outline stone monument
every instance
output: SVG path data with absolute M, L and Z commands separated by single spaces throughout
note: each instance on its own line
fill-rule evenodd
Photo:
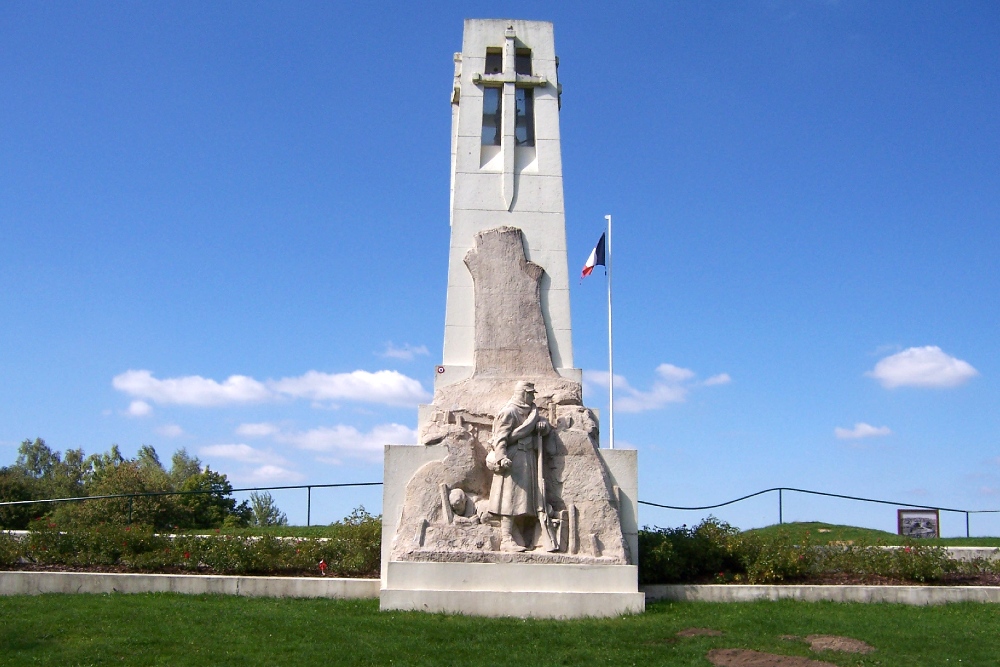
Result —
M 452 108 L 451 240 L 443 362 L 437 369 L 433 402 L 419 410 L 419 446 L 386 446 L 384 482 L 381 607 L 489 615 L 552 617 L 603 616 L 642 611 L 645 599 L 637 589 L 636 542 L 637 459 L 634 450 L 599 450 L 598 418 L 582 404 L 581 371 L 573 367 L 559 129 L 560 92 L 551 23 L 513 20 L 466 20 L 462 53 L 456 53 Z

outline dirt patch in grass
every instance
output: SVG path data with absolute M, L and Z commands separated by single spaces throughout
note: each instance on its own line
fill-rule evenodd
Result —
M 703 628 L 694 627 L 690 628 L 686 628 L 676 633 L 678 637 L 716 636 L 722 636 L 723 634 L 721 631 L 709 628 Z
M 779 635 L 780 639 L 787 641 L 805 642 L 810 644 L 811 650 L 818 652 L 827 650 L 832 651 L 867 654 L 876 651 L 874 647 L 860 640 L 842 636 L 813 634 L 804 638 L 796 635 Z
M 809 635 L 804 639 L 810 644 L 811 650 L 818 652 L 826 650 L 850 653 L 857 653 L 866 654 L 875 651 L 875 648 L 862 641 L 848 637 L 825 635 Z
M 715 667 L 837 667 L 833 663 L 797 656 L 787 656 L 767 653 L 744 649 L 714 649 L 705 656 Z

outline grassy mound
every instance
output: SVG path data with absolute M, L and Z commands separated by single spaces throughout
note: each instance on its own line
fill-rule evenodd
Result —
M 879 544 L 902 546 L 914 542 L 900 535 L 884 531 L 853 526 L 832 524 L 820 522 L 790 522 L 744 531 L 748 534 L 757 535 L 763 538 L 769 538 L 782 533 L 794 542 L 802 543 L 808 541 L 815 545 L 854 543 Z M 990 537 L 972 537 L 970 538 L 947 538 L 920 540 L 920 544 L 935 546 L 976 546 L 1000 548 L 1000 538 Z

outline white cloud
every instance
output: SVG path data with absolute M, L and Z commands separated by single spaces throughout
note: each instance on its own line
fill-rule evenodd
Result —
M 256 484 L 264 484 L 276 482 L 297 482 L 305 479 L 305 475 L 276 465 L 263 465 L 253 470 L 248 474 L 238 475 L 238 478 L 243 481 Z
M 608 384 L 609 373 L 605 371 L 583 370 L 583 376 L 584 382 L 593 385 L 607 389 Z M 614 378 L 615 388 L 631 388 L 624 376 L 616 374 Z
M 645 392 L 629 388 L 630 394 L 616 399 L 614 407 L 621 412 L 634 413 L 658 409 L 670 403 L 679 403 L 685 401 L 688 393 L 688 388 L 677 385 L 670 385 L 658 382 L 654 382 L 652 390 Z
M 331 427 L 322 427 L 300 432 L 282 432 L 274 437 L 276 441 L 289 444 L 304 450 L 328 453 L 332 452 L 344 455 L 380 460 L 385 444 L 414 444 L 418 440 L 416 431 L 400 424 L 391 423 L 375 426 L 371 431 L 364 433 L 351 426 L 339 425 Z
M 136 417 L 148 416 L 152 411 L 152 407 L 144 401 L 140 400 L 135 400 L 130 403 L 127 413 L 131 416 L 138 416 Z
M 173 424 L 165 424 L 156 429 L 157 433 L 166 437 L 176 438 L 185 434 L 184 430 L 179 425 Z
M 871 437 L 887 436 L 893 432 L 887 426 L 875 427 L 866 423 L 860 422 L 855 424 L 852 429 L 838 427 L 834 429 L 835 436 L 839 439 L 859 439 Z
M 276 391 L 289 396 L 317 401 L 347 400 L 405 406 L 414 406 L 431 398 L 423 388 L 420 382 L 396 371 L 383 370 L 372 373 L 360 369 L 351 373 L 329 374 L 316 371 L 310 371 L 299 377 L 283 379 L 269 383 Z
M 236 434 L 248 437 L 264 437 L 272 435 L 280 431 L 279 427 L 273 424 L 265 422 L 259 423 L 245 423 L 238 426 L 236 430 Z
M 408 361 L 413 360 L 415 356 L 428 356 L 429 352 L 426 346 L 412 346 L 408 343 L 400 347 L 396 347 L 391 341 L 386 343 L 384 351 L 378 355 L 384 358 L 393 358 Z
M 697 374 L 692 370 L 665 363 L 660 365 L 655 369 L 658 377 L 648 391 L 642 391 L 631 386 L 625 377 L 616 374 L 614 378 L 615 395 L 615 409 L 621 412 L 639 412 L 658 409 L 670 403 L 685 402 Z M 602 371 L 584 371 L 584 380 L 587 384 L 607 389 L 609 382 L 609 373 Z M 700 384 L 707 386 L 726 384 L 732 379 L 724 373 L 712 377 Z
M 881 360 L 866 375 L 877 380 L 886 388 L 893 388 L 905 386 L 946 388 L 961 385 L 980 373 L 968 363 L 947 354 L 936 346 L 912 347 Z
M 304 479 L 305 475 L 289 468 L 291 464 L 287 459 L 270 451 L 254 448 L 242 443 L 236 444 L 218 444 L 201 447 L 198 452 L 200 456 L 217 459 L 226 459 L 253 466 L 249 469 L 245 468 L 232 474 L 232 478 L 247 483 L 295 482 Z
M 667 381 L 680 383 L 695 377 L 695 373 L 689 369 L 678 367 L 664 362 L 657 367 L 656 372 Z
M 254 448 L 242 443 L 237 444 L 219 444 L 206 446 L 199 448 L 199 455 L 207 457 L 231 459 L 252 464 L 275 463 L 286 464 L 287 462 L 284 458 L 271 452 Z
M 331 465 L 338 466 L 343 464 L 343 460 L 338 458 L 333 457 L 321 456 L 316 457 L 317 462 L 325 463 Z
M 163 404 L 214 406 L 275 400 L 283 396 L 318 401 L 345 400 L 403 406 L 413 406 L 430 400 L 430 394 L 424 390 L 420 382 L 396 371 L 386 370 L 371 372 L 360 370 L 349 373 L 329 374 L 311 370 L 301 376 L 263 382 L 247 376 L 233 375 L 223 382 L 197 376 L 157 379 L 147 370 L 130 370 L 113 378 L 113 386 L 120 391 L 143 400 L 134 402 L 133 406 L 140 403 L 149 407 L 147 401 Z
M 222 383 L 199 376 L 188 376 L 176 378 L 156 379 L 149 370 L 129 370 L 113 378 L 113 386 L 118 390 L 130 395 L 162 404 L 213 406 L 235 403 L 257 402 L 270 399 L 270 392 L 263 384 L 247 376 L 233 375 Z

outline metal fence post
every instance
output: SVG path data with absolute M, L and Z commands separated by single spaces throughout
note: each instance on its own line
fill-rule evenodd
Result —
M 311 486 L 307 486 L 307 526 L 308 528 L 311 524 Z
M 968 538 L 970 537 L 969 516 L 969 512 L 967 511 L 965 512 L 966 526 L 966 537 Z
M 783 524 L 783 489 L 779 487 L 778 491 L 779 499 L 779 524 Z
M 132 522 L 133 508 L 134 495 L 129 496 L 129 503 L 128 520 L 127 522 L 130 526 Z

